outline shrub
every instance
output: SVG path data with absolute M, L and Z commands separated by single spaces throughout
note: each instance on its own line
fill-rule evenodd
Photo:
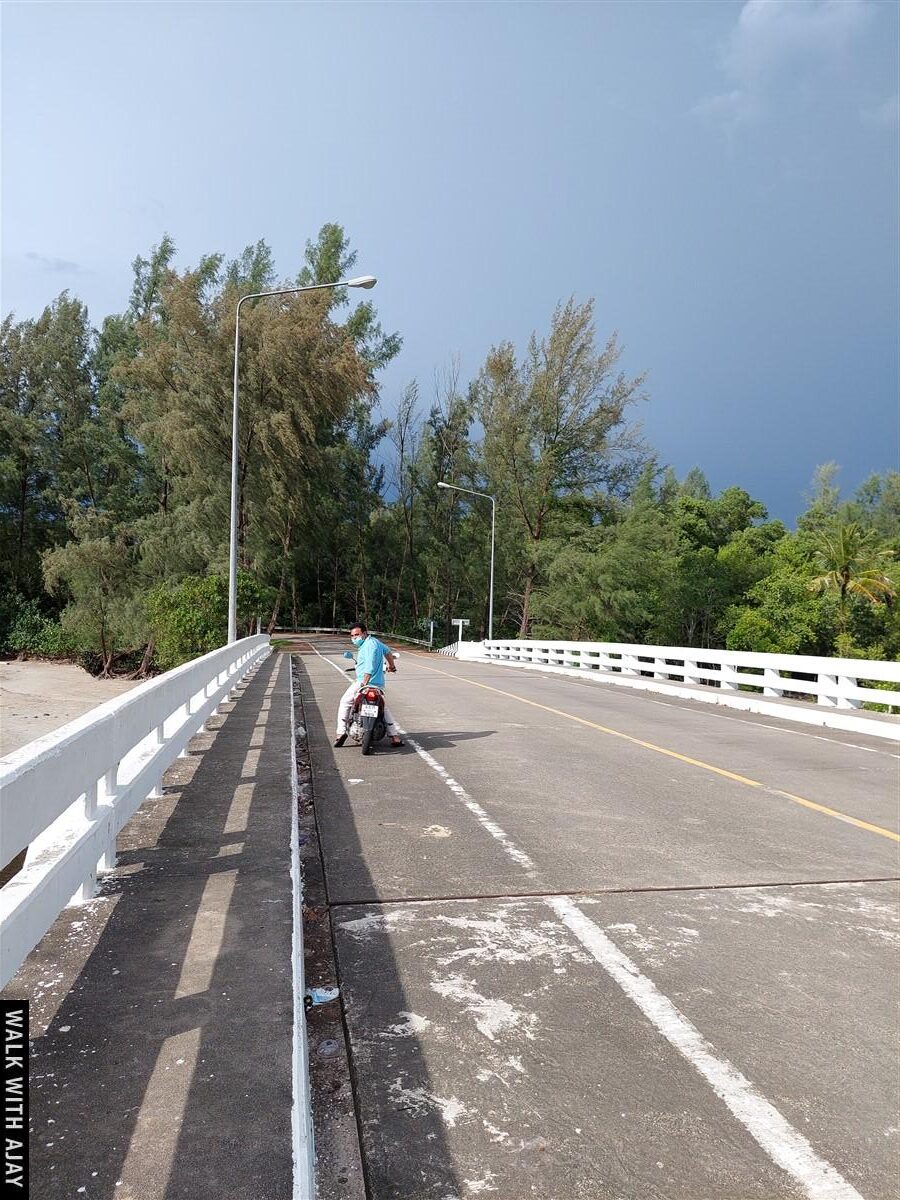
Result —
M 6 592 L 0 599 L 0 651 L 19 654 L 23 653 L 47 657 L 69 656 L 74 648 L 59 622 L 43 613 L 37 600 L 26 598 L 20 594 Z
M 228 595 L 227 576 L 188 576 L 176 585 L 159 585 L 147 597 L 147 611 L 156 647 L 156 659 L 163 668 L 168 669 L 224 645 L 227 637 Z M 240 571 L 238 575 L 238 635 L 245 635 L 255 628 L 256 617 L 272 606 L 272 589 L 263 588 L 251 573 Z

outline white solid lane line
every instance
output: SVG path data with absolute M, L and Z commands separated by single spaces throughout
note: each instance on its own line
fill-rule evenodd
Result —
M 568 897 L 547 897 L 546 904 L 667 1041 L 700 1074 L 771 1160 L 801 1186 L 810 1200 L 863 1200 L 860 1194 L 833 1166 L 818 1156 L 810 1144 L 730 1061 L 719 1054 L 697 1029 L 617 945 Z M 461 800 L 513 860 L 533 873 L 536 865 L 445 770 L 442 766 L 408 734 L 403 734 L 419 756 L 434 770 L 457 798 Z M 317 654 L 342 674 L 342 670 L 314 647 Z
M 727 1058 L 722 1057 L 697 1029 L 613 941 L 567 897 L 550 897 L 545 902 L 669 1043 L 694 1067 L 773 1161 L 800 1184 L 812 1200 L 861 1200 L 860 1194 L 827 1162 L 819 1157 L 808 1142 Z

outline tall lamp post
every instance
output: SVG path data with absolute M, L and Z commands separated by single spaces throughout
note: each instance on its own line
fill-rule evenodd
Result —
M 493 640 L 493 615 L 494 581 L 495 535 L 496 501 L 495 496 L 439 481 L 437 485 L 439 488 L 458 491 L 490 500 L 492 504 L 491 547 L 490 572 L 489 603 L 488 640 Z
M 280 289 L 245 295 L 239 299 L 236 310 L 235 327 L 231 477 L 229 578 L 228 627 L 228 644 L 237 641 L 237 532 L 239 415 L 238 400 L 240 331 L 241 307 L 245 301 L 274 296 L 290 295 L 313 291 L 347 287 L 370 289 L 376 285 L 377 279 L 370 275 L 332 283 Z

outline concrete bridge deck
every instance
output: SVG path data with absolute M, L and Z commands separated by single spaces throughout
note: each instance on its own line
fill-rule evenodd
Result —
M 898 753 L 882 740 L 810 731 L 570 679 L 405 653 L 388 692 L 408 745 L 362 758 L 357 748 L 332 748 L 334 709 L 346 679 L 337 640 L 318 636 L 294 645 L 307 886 L 308 984 L 338 984 L 341 997 L 310 1012 L 309 1025 L 324 1200 L 663 1198 L 667 1200 L 894 1197 L 900 1162 L 898 919 Z M 32 1146 L 35 1195 L 144 1198 L 291 1197 L 290 660 L 281 654 L 263 664 L 235 702 L 167 776 L 164 798 L 146 802 L 120 840 L 118 869 L 92 905 L 66 910 L 9 989 L 33 997 Z

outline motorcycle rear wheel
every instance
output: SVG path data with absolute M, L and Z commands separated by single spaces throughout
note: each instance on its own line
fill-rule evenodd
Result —
M 367 757 L 371 752 L 374 735 L 374 726 L 365 730 L 362 736 L 362 740 L 361 744 L 362 754 Z

